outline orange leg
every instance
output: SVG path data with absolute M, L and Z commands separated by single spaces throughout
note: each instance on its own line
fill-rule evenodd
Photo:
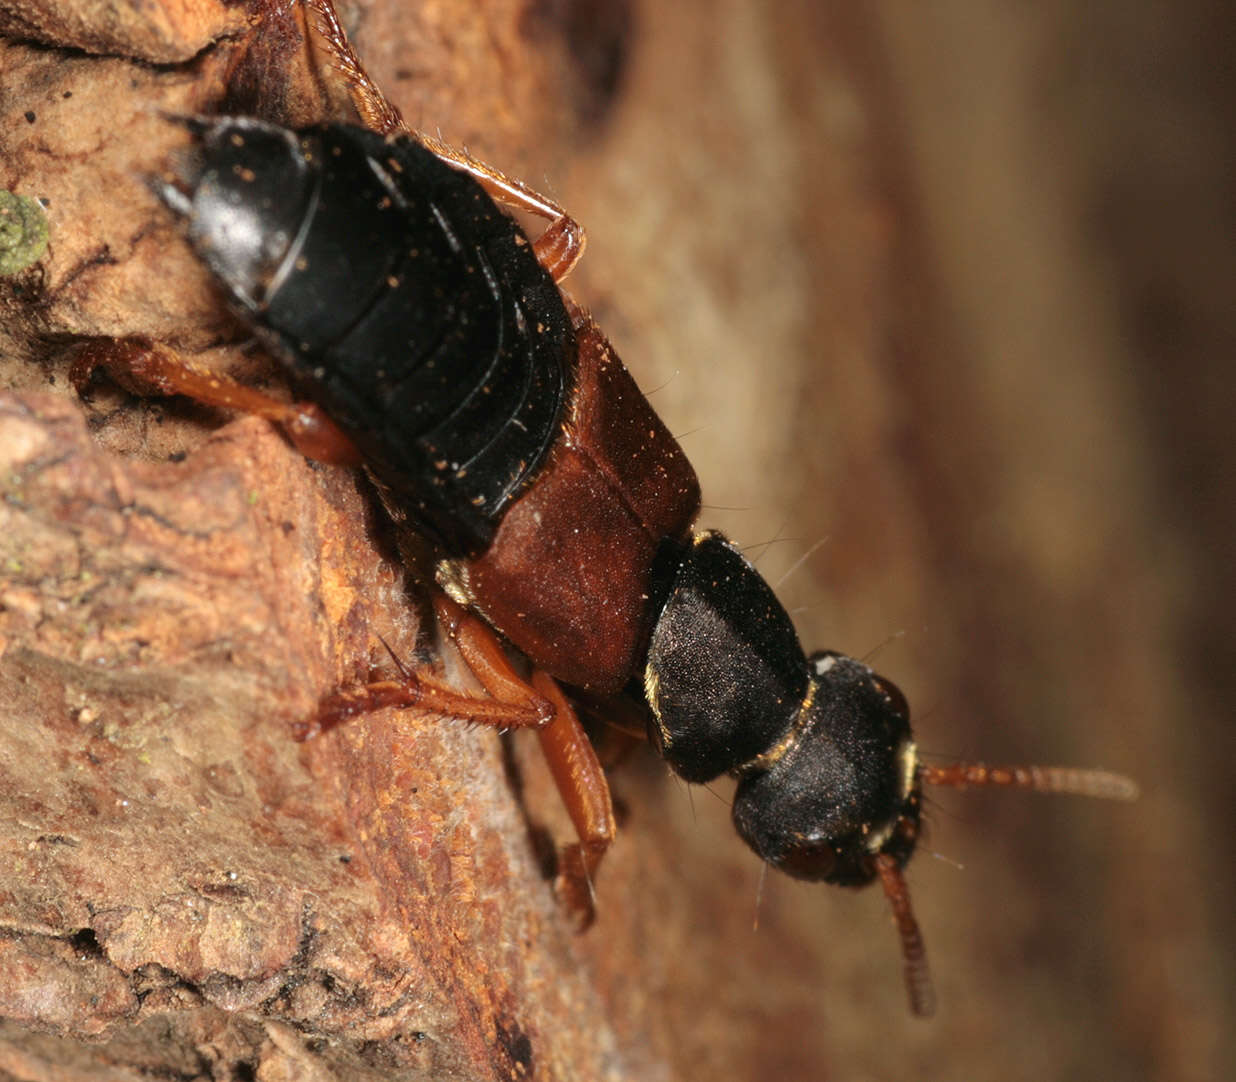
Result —
M 451 691 L 428 672 L 411 672 L 398 663 L 401 679 L 378 682 L 337 693 L 323 703 L 314 722 L 295 731 L 298 739 L 308 739 L 361 714 L 385 707 L 418 708 L 475 723 L 504 728 L 536 728 L 549 768 L 580 840 L 563 847 L 556 886 L 561 899 L 582 932 L 595 918 L 594 876 L 617 831 L 607 780 L 592 745 L 567 698 L 550 676 L 537 670 L 528 683 L 515 672 L 491 628 L 443 594 L 433 600 L 439 627 L 454 641 L 463 659 L 491 698 L 480 698 Z
M 409 709 L 416 708 L 428 713 L 435 713 L 476 724 L 490 725 L 501 729 L 544 726 L 553 716 L 549 708 L 540 701 L 529 698 L 522 702 L 511 703 L 455 692 L 440 682 L 430 672 L 401 669 L 401 679 L 376 682 L 337 692 L 322 702 L 314 720 L 295 723 L 292 736 L 299 741 L 311 739 L 363 714 L 388 707 Z
M 440 609 L 441 624 L 457 641 L 469 665 L 491 697 L 479 697 L 453 691 L 427 671 L 413 672 L 399 664 L 400 680 L 382 681 L 336 693 L 323 702 L 315 719 L 295 725 L 293 735 L 299 740 L 309 739 L 363 713 L 386 707 L 414 708 L 502 728 L 547 726 L 556 709 L 515 674 L 492 633 L 474 617 L 443 599 L 450 609 Z M 138 338 L 89 340 L 76 354 L 69 375 L 78 392 L 84 394 L 94 371 L 101 367 L 120 386 L 134 394 L 166 396 L 180 394 L 207 405 L 257 414 L 281 426 L 301 453 L 314 460 L 349 466 L 361 465 L 361 457 L 348 437 L 313 403 L 285 403 L 229 378 L 203 369 L 169 347 Z
M 456 642 L 465 661 L 490 696 L 482 697 L 453 691 L 427 670 L 411 671 L 396 659 L 400 679 L 381 681 L 337 692 L 323 702 L 314 721 L 303 724 L 293 732 L 298 740 L 309 739 L 365 713 L 386 707 L 413 708 L 502 729 L 525 727 L 543 729 L 552 723 L 557 705 L 535 691 L 515 673 L 492 632 L 476 618 L 442 596 L 434 602 L 440 625 Z
M 579 842 L 564 846 L 561 854 L 557 887 L 564 904 L 575 917 L 580 932 L 595 920 L 595 874 L 616 833 L 615 817 L 607 780 L 594 748 L 570 704 L 553 679 L 539 670 L 532 675 L 533 688 L 558 708 L 554 720 L 538 732 L 542 749 L 557 787 L 574 825 Z
M 563 848 L 557 885 L 561 898 L 582 931 L 596 917 L 592 879 L 616 832 L 609 788 L 595 751 L 568 700 L 549 676 L 536 671 L 530 684 L 515 673 L 492 629 L 442 594 L 434 601 L 439 626 L 454 640 L 463 659 L 488 694 L 488 698 L 453 691 L 427 670 L 410 671 L 396 660 L 400 679 L 380 681 L 334 693 L 321 703 L 315 718 L 295 724 L 292 735 L 300 741 L 310 739 L 364 713 L 387 707 L 413 708 L 503 729 L 525 727 L 538 729 L 544 754 L 580 840 Z M 279 424 L 307 458 L 347 465 L 359 465 L 359 456 L 350 439 L 313 403 L 285 403 L 224 376 L 202 369 L 172 349 L 143 339 L 91 339 L 76 354 L 69 376 L 80 394 L 86 391 L 94 369 L 103 368 L 122 388 L 139 395 L 184 395 L 204 404 L 254 413 Z
M 286 403 L 222 375 L 205 370 L 171 348 L 142 338 L 112 339 L 92 339 L 76 352 L 69 376 L 79 394 L 85 397 L 93 371 L 103 369 L 121 388 L 141 396 L 183 395 L 203 404 L 259 415 L 279 425 L 294 445 L 308 458 L 337 465 L 360 466 L 360 455 L 346 434 L 315 404 L 306 402 Z
M 478 680 L 495 699 L 507 702 L 532 699 L 550 705 L 549 723 L 539 728 L 538 736 L 551 773 L 580 841 L 563 847 L 556 886 L 563 903 L 574 916 L 580 931 L 589 926 L 595 918 L 594 876 L 602 858 L 615 837 L 616 827 L 609 787 L 594 748 L 569 701 L 549 674 L 534 670 L 530 686 L 513 672 L 492 629 L 443 595 L 435 598 L 435 611 L 440 625 L 455 641 L 464 660 Z
M 494 699 L 508 702 L 532 699 L 550 705 L 549 723 L 539 728 L 538 736 L 551 773 L 580 840 L 562 848 L 557 886 L 562 902 L 574 916 L 581 931 L 595 920 L 594 875 L 617 830 L 608 784 L 594 748 L 568 699 L 549 675 L 538 670 L 533 672 L 530 686 L 513 672 L 492 629 L 443 595 L 435 598 L 435 611 L 440 625 L 455 641 L 465 662 Z
M 434 154 L 472 176 L 497 203 L 545 218 L 551 223 L 533 243 L 534 254 L 556 283 L 564 280 L 582 256 L 586 243 L 586 232 L 560 205 L 525 184 L 474 158 L 466 152 L 452 147 L 432 137 L 409 130 L 397 107 L 383 94 L 368 74 L 347 37 L 329 0 L 305 0 L 305 8 L 317 15 L 314 26 L 328 54 L 331 63 L 347 80 L 358 115 L 365 126 L 383 135 L 405 133 L 413 136 Z

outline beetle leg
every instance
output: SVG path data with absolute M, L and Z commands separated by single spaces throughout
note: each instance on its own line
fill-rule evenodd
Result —
M 434 608 L 439 627 L 453 640 L 469 669 L 492 698 L 500 702 L 517 703 L 532 700 L 543 703 L 545 698 L 534 691 L 530 684 L 516 673 L 497 638 L 487 625 L 444 594 L 434 596 Z M 553 708 L 546 708 L 543 724 L 553 718 Z
M 493 200 L 503 206 L 547 219 L 551 223 L 533 242 L 533 251 L 539 261 L 556 283 L 561 283 L 582 257 L 586 244 L 586 231 L 558 203 L 522 182 L 473 157 L 465 151 L 450 146 L 419 131 L 415 137 L 434 154 L 472 176 Z
M 613 840 L 616 830 L 612 800 L 606 777 L 593 746 L 569 702 L 551 677 L 539 670 L 533 673 L 532 682 L 537 691 L 557 707 L 555 719 L 538 733 L 543 753 L 579 838 L 578 842 L 564 846 L 561 852 L 557 887 L 563 902 L 576 919 L 578 929 L 582 931 L 595 920 L 595 896 L 593 884 L 598 866 Z
M 509 208 L 526 212 L 548 220 L 550 224 L 533 243 L 534 254 L 557 284 L 564 279 L 582 256 L 586 243 L 586 232 L 559 204 L 516 179 L 458 149 L 430 136 L 409 130 L 399 110 L 380 90 L 366 71 L 347 36 L 329 0 L 305 0 L 305 7 L 317 15 L 315 28 L 321 41 L 329 52 L 332 64 L 348 82 L 354 105 L 363 125 L 383 135 L 406 133 L 412 135 L 434 154 L 473 177 L 496 202 Z
M 350 466 L 361 465 L 361 458 L 352 441 L 313 402 L 285 403 L 230 378 L 201 368 L 172 348 L 141 338 L 115 339 L 100 338 L 87 341 L 74 358 L 69 377 L 79 394 L 86 394 L 93 371 L 102 368 L 122 389 L 143 396 L 180 394 L 206 405 L 257 414 L 281 426 L 301 453 L 315 460 Z M 474 618 L 459 610 L 452 627 L 445 624 L 452 635 L 467 642 L 481 637 L 478 628 L 490 637 L 492 651 L 480 646 L 468 652 L 469 665 L 489 692 L 490 698 L 455 692 L 427 672 L 407 669 L 399 661 L 400 678 L 339 691 L 323 702 L 314 720 L 298 723 L 292 732 L 297 740 L 306 740 L 361 714 L 386 707 L 418 708 L 475 723 L 504 728 L 545 726 L 554 716 L 554 707 L 515 674 L 492 635 Z
M 470 722 L 508 728 L 537 727 L 543 753 L 580 841 L 562 847 L 556 890 L 581 931 L 595 919 L 593 880 L 597 869 L 616 832 L 612 802 L 604 771 L 575 711 L 554 680 L 537 669 L 528 683 L 515 672 L 492 629 L 443 594 L 433 600 L 439 626 L 455 643 L 464 662 L 491 698 L 479 698 L 451 691 L 426 672 L 409 672 L 399 663 L 401 680 L 379 682 L 337 693 L 323 703 L 315 721 L 294 731 L 298 739 L 307 739 L 363 713 L 389 706 L 432 711 Z
M 294 724 L 292 736 L 301 741 L 310 739 L 358 716 L 387 707 L 408 709 L 415 708 L 427 713 L 435 713 L 472 723 L 505 728 L 544 726 L 553 716 L 551 705 L 530 691 L 520 701 L 510 702 L 456 692 L 445 686 L 427 671 L 410 671 L 401 667 L 400 679 L 376 682 L 336 692 L 321 703 L 314 719 Z
M 329 52 L 332 64 L 347 80 L 354 105 L 364 125 L 374 131 L 386 136 L 409 131 L 398 108 L 383 94 L 366 71 L 341 24 L 330 0 L 304 0 L 304 8 L 316 14 L 317 18 L 314 28 Z
M 69 376 L 79 394 L 85 396 L 93 371 L 102 368 L 123 389 L 141 396 L 183 395 L 206 405 L 257 414 L 279 425 L 297 449 L 308 458 L 338 465 L 356 466 L 362 462 L 358 451 L 341 429 L 315 404 L 307 402 L 286 403 L 220 374 L 204 369 L 170 347 L 141 338 L 111 339 L 92 339 L 76 352 Z
M 434 600 L 440 626 L 454 639 L 465 662 L 488 691 L 497 698 L 533 695 L 552 706 L 552 720 L 537 732 L 553 778 L 572 821 L 579 841 L 562 847 L 556 887 L 566 908 L 572 913 L 581 931 L 593 922 L 595 915 L 593 880 L 601 860 L 615 836 L 616 827 L 608 783 L 593 746 L 567 698 L 549 675 L 537 669 L 531 676 L 531 687 L 514 673 L 492 630 L 443 594 Z

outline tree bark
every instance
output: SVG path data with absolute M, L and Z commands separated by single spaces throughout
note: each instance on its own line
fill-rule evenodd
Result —
M 1076 4 L 872 3 L 379 2 L 341 6 L 359 53 L 411 122 L 557 196 L 589 230 L 590 249 L 568 286 L 597 316 L 702 475 L 708 524 L 747 544 L 797 619 L 805 644 L 867 654 L 910 695 L 921 748 L 940 756 L 1103 765 L 1137 775 L 1147 794 L 1133 809 L 1006 795 L 940 797 L 910 883 L 940 991 L 941 1015 L 926 1027 L 906 1017 L 893 932 L 881 899 L 762 876 L 729 827 L 726 786 L 688 790 L 638 750 L 612 772 L 621 832 L 600 873 L 598 924 L 578 937 L 553 901 L 546 853 L 570 831 L 533 745 L 410 713 L 378 713 L 304 746 L 287 735 L 323 696 L 388 664 L 379 636 L 404 657 L 432 644 L 420 623 L 424 576 L 401 562 L 363 479 L 306 463 L 266 426 L 171 401 L 139 401 L 101 384 L 84 404 L 66 383 L 72 345 L 80 336 L 146 334 L 277 389 L 280 374 L 256 353 L 142 178 L 163 170 L 188 136 L 165 115 L 249 111 L 294 124 L 347 113 L 340 85 L 308 61 L 297 20 L 247 5 L 165 3 L 114 23 L 108 5 L 0 3 L 0 187 L 47 201 L 48 253 L 0 289 L 0 1072 L 15 1077 L 616 1079 L 1218 1077 L 1231 1060 L 1233 871 L 1215 856 L 1230 804 L 1233 602 L 1230 438 L 1232 82 L 1224 77 L 1232 15 L 1211 2 Z

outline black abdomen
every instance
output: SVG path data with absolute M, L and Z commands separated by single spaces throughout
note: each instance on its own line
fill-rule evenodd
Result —
M 191 238 L 209 264 L 317 401 L 348 432 L 392 502 L 455 554 L 471 554 L 485 549 L 507 504 L 534 477 L 558 431 L 576 348 L 571 323 L 559 290 L 535 258 L 527 238 L 470 177 L 450 167 L 410 137 L 389 141 L 366 129 L 337 125 L 292 132 L 245 117 L 206 123 L 188 204 Z

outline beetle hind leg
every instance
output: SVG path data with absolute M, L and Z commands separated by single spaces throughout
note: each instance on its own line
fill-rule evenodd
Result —
M 582 257 L 586 246 L 586 233 L 582 225 L 569 215 L 561 205 L 522 182 L 475 158 L 468 153 L 422 133 L 416 133 L 416 138 L 435 155 L 473 177 L 493 200 L 502 206 L 534 215 L 549 221 L 549 225 L 532 243 L 534 255 L 556 283 L 561 283 Z
M 363 124 L 382 135 L 391 135 L 408 131 L 400 111 L 381 91 L 366 70 L 345 32 L 330 0 L 304 0 L 304 9 L 317 37 L 328 52 L 331 64 L 347 81 L 354 106 Z
M 341 24 L 330 0 L 305 0 L 305 7 L 316 19 L 310 19 L 319 41 L 329 55 L 330 63 L 347 81 L 353 104 L 363 125 L 383 135 L 405 133 L 414 137 L 435 155 L 473 177 L 493 200 L 506 207 L 532 214 L 549 221 L 549 226 L 533 242 L 534 255 L 557 284 L 564 279 L 582 256 L 586 243 L 585 230 L 559 204 L 520 181 L 477 159 L 465 151 L 408 128 L 397 106 L 386 97 L 365 69 Z

